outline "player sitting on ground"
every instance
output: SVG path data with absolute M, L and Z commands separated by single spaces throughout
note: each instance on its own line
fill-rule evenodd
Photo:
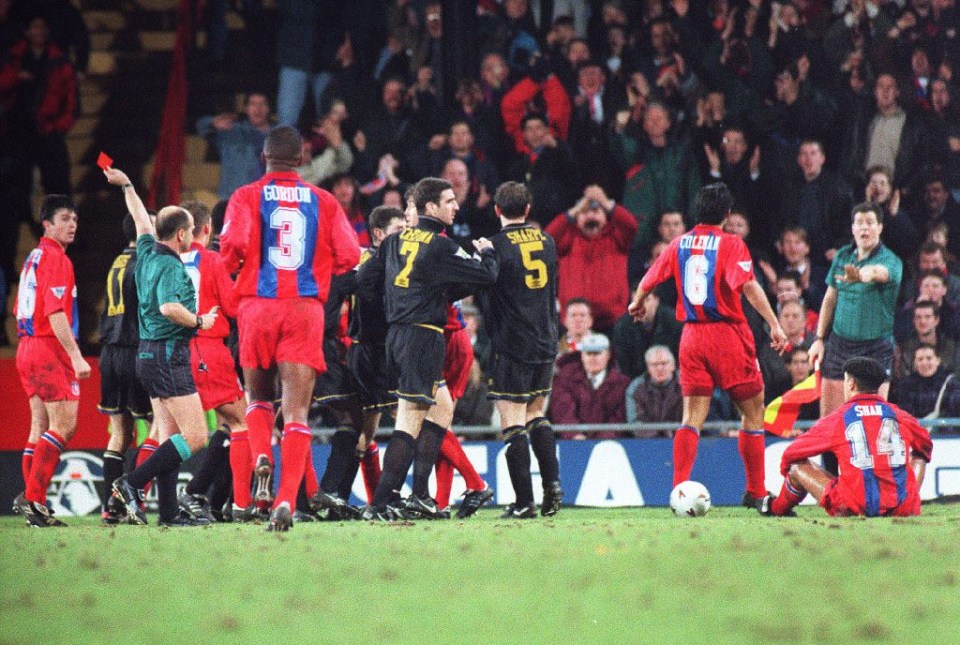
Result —
M 856 357 L 845 361 L 843 385 L 845 402 L 839 409 L 816 423 L 810 430 L 793 441 L 781 458 L 781 472 L 786 479 L 778 497 L 766 496 L 758 510 L 765 515 L 790 515 L 809 492 L 830 516 L 913 516 L 921 513 L 920 487 L 933 449 L 929 434 L 914 417 L 878 395 L 878 391 L 888 378 L 881 364 L 872 358 Z M 840 474 L 837 478 L 811 462 L 809 458 L 829 451 L 835 453 L 840 466 Z

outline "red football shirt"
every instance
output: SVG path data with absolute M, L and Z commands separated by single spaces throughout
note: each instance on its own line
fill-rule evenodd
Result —
M 810 430 L 793 441 L 781 458 L 781 473 L 786 475 L 791 465 L 828 451 L 836 455 L 840 470 L 837 486 L 842 489 L 853 513 L 869 516 L 885 515 L 905 502 L 919 504 L 919 487 L 910 464 L 911 454 L 927 460 L 931 459 L 932 442 L 929 434 L 914 417 L 877 395 L 861 394 L 853 397 L 838 410 L 817 422 Z
M 76 287 L 73 266 L 64 249 L 58 242 L 48 237 L 41 237 L 38 245 L 27 257 L 22 269 L 15 311 L 17 322 L 18 336 L 55 336 L 47 316 L 60 311 L 64 312 L 73 332 L 74 338 L 78 338 L 78 322 L 76 296 Z
M 180 255 L 184 266 L 193 283 L 197 296 L 197 313 L 207 313 L 215 306 L 219 306 L 219 316 L 211 329 L 197 331 L 199 336 L 217 338 L 226 338 L 229 334 L 229 325 L 227 318 L 237 318 L 237 300 L 234 290 L 234 285 L 224 265 L 219 253 L 207 249 L 200 244 L 194 243 L 189 251 Z
M 674 278 L 679 296 L 676 309 L 677 320 L 688 322 L 745 321 L 740 298 L 743 285 L 754 278 L 752 258 L 741 237 L 723 232 L 718 226 L 699 224 L 685 234 L 673 240 L 653 264 L 641 280 L 641 287 L 648 292 L 667 279 Z

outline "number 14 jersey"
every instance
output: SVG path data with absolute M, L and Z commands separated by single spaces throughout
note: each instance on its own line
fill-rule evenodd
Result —
M 652 265 L 641 281 L 641 287 L 648 292 L 671 277 L 675 280 L 679 296 L 676 309 L 677 320 L 685 322 L 745 322 L 740 297 L 743 285 L 754 278 L 752 257 L 742 239 L 735 235 L 723 232 L 718 226 L 699 224 L 683 235 L 673 240 Z

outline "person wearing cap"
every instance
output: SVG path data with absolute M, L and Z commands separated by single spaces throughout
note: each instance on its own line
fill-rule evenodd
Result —
M 596 330 L 607 331 L 612 328 L 629 298 L 629 287 L 626 280 L 627 259 L 638 226 L 637 221 L 628 210 L 610 198 L 600 186 L 591 185 L 586 187 L 580 200 L 568 210 L 557 215 L 545 230 L 556 240 L 558 257 L 559 297 L 563 308 L 573 298 L 589 295 Z
M 565 364 L 555 376 L 550 407 L 550 418 L 554 424 L 621 424 L 626 422 L 625 393 L 631 380 L 621 373 L 611 361 L 610 341 L 605 334 L 592 333 L 583 339 L 580 346 L 580 361 Z M 606 430 L 587 435 L 583 433 L 561 433 L 561 439 L 597 439 L 616 438 L 622 436 L 621 432 Z

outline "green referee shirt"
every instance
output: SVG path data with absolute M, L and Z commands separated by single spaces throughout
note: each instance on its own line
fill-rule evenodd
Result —
M 902 261 L 888 248 L 881 243 L 865 258 L 858 262 L 856 245 L 847 245 L 838 250 L 832 262 L 826 281 L 827 285 L 836 288 L 838 295 L 831 331 L 846 340 L 855 341 L 869 341 L 892 337 L 895 311 L 903 273 Z M 847 263 L 861 268 L 868 265 L 881 265 L 887 269 L 889 276 L 888 283 L 848 283 L 838 280 L 844 273 L 844 267 Z
M 136 242 L 137 258 L 135 276 L 139 301 L 139 325 L 140 339 L 157 341 L 166 340 L 191 339 L 196 330 L 178 325 L 167 319 L 160 311 L 160 305 L 167 303 L 180 303 L 192 313 L 196 313 L 196 291 L 179 256 L 167 246 L 158 243 L 152 234 L 143 234 L 138 237 Z

